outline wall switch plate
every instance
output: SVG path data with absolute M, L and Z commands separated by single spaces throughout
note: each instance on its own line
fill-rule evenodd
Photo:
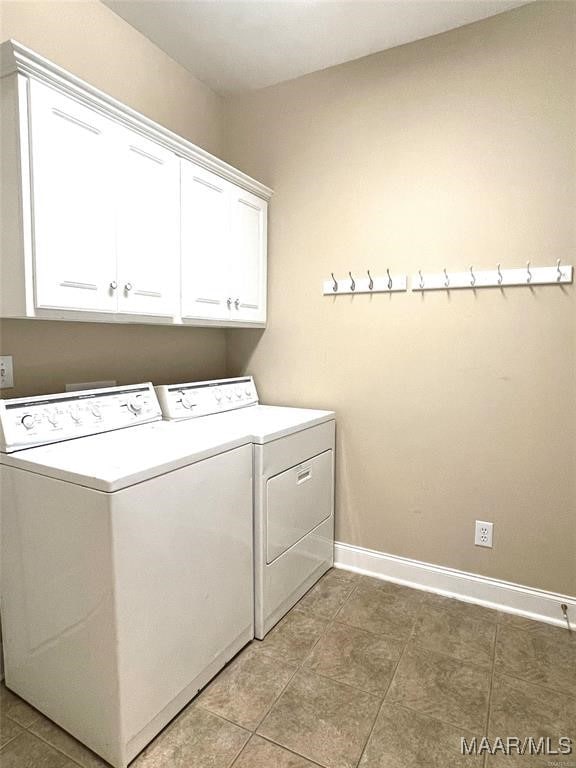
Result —
M 0 356 L 0 389 L 10 388 L 14 388 L 13 365 L 13 356 Z
M 477 521 L 475 523 L 475 534 L 474 545 L 491 548 L 493 547 L 493 522 Z

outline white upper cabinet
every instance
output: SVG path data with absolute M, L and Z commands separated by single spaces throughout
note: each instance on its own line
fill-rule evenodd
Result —
M 2 117 L 0 195 L 1 213 L 0 316 L 72 320 L 262 326 L 266 321 L 266 260 L 267 202 L 273 191 L 203 150 L 134 111 L 15 42 L 9 40 L 0 46 Z
M 180 209 L 179 160 L 174 154 L 129 129 L 121 129 L 118 136 L 118 185 L 115 191 L 117 198 L 117 279 L 118 311 L 146 315 L 172 316 L 178 314 Z
M 230 313 L 228 282 L 229 278 L 230 202 L 229 183 L 220 177 L 186 160 L 181 160 L 181 298 L 183 319 L 204 318 L 214 320 L 228 320 Z
M 116 310 L 116 296 L 111 286 L 116 279 L 114 207 L 110 182 L 111 162 L 110 158 L 112 125 L 98 113 L 37 82 L 30 82 L 31 135 L 31 162 L 36 306 L 40 308 L 57 308 L 110 312 Z
M 182 190 L 181 205 L 182 227 L 181 253 L 182 267 L 182 315 L 184 319 L 198 317 L 221 320 L 231 323 L 263 324 L 266 319 L 266 261 L 267 205 L 265 201 L 208 171 L 183 159 L 181 171 Z
M 246 322 L 266 322 L 266 271 L 267 239 L 267 202 L 244 190 L 233 187 L 231 191 L 230 260 L 231 291 L 233 295 L 232 314 L 231 319 Z

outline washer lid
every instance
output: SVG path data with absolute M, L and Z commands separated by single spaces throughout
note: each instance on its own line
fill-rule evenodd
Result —
M 116 431 L 20 451 L 16 453 L 0 456 L 0 462 L 5 465 L 33 472 L 105 492 L 112 492 L 213 456 L 251 442 L 251 437 L 237 425 L 208 423 L 201 419 L 184 422 L 157 422 Z

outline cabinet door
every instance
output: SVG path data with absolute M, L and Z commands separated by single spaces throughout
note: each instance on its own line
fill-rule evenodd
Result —
M 33 207 L 35 297 L 36 307 L 110 312 L 116 309 L 116 294 L 113 287 L 116 276 L 116 266 L 112 167 L 110 161 L 110 135 L 114 125 L 109 120 L 71 98 L 35 81 L 30 81 L 31 136 L 31 180 Z
M 266 322 L 266 268 L 267 246 L 267 202 L 241 189 L 234 187 L 231 204 L 231 268 L 233 301 L 231 319 L 246 322 Z
M 181 160 L 181 309 L 183 318 L 229 319 L 231 302 L 229 258 L 230 184 L 216 175 L 185 160 Z
M 139 134 L 128 129 L 118 127 L 117 152 L 119 176 L 117 190 L 118 311 L 124 313 L 170 316 L 178 313 L 179 253 L 179 160 L 173 153 Z

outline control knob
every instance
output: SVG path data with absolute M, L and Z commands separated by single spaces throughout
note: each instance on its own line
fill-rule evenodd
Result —
M 69 411 L 69 414 L 71 418 L 75 423 L 79 423 L 81 419 L 81 414 L 79 408 L 76 406 L 72 406 Z
M 102 417 L 100 405 L 98 403 L 94 403 L 90 408 L 91 412 L 95 417 L 99 419 Z
M 196 404 L 196 403 L 193 398 L 189 393 L 186 393 L 182 395 L 181 402 L 183 407 L 187 409 L 192 409 Z
M 222 399 L 222 393 L 220 389 L 218 388 L 217 387 L 214 391 L 214 394 L 217 402 L 220 403 Z
M 28 430 L 32 429 L 34 426 L 34 417 L 30 414 L 25 414 L 21 419 L 21 424 Z
M 57 411 L 54 409 L 55 410 L 51 410 L 47 411 L 46 415 L 48 420 L 52 426 L 57 426 L 59 420 Z
M 135 396 L 128 401 L 128 409 L 135 415 L 139 414 L 142 410 L 142 403 L 141 396 Z

